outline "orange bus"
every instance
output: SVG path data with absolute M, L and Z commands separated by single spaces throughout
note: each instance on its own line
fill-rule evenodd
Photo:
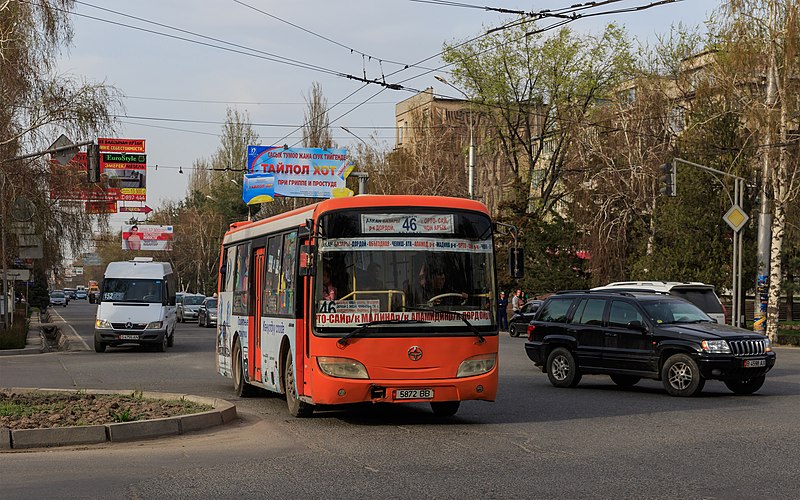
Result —
M 368 195 L 332 199 L 259 221 L 233 223 L 223 239 L 218 289 L 217 368 L 220 374 L 232 378 L 237 395 L 248 396 L 260 388 L 285 395 L 289 412 L 294 416 L 309 416 L 315 407 L 363 402 L 385 403 L 427 402 L 437 415 L 454 415 L 462 400 L 495 400 L 498 380 L 498 336 L 493 226 L 486 206 L 473 200 L 441 197 Z

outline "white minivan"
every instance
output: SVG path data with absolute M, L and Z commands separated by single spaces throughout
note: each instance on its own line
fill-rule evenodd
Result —
M 96 316 L 94 340 L 95 351 L 99 353 L 104 352 L 107 346 L 117 346 L 123 344 L 152 345 L 162 352 L 173 345 L 176 320 L 176 284 L 171 264 L 164 262 L 154 262 L 152 258 L 138 257 L 130 261 L 109 263 L 105 272 L 103 281 L 100 287 L 100 300 Z

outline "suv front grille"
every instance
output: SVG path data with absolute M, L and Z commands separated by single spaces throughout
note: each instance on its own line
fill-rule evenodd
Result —
M 742 340 L 728 341 L 732 352 L 735 356 L 756 356 L 765 354 L 765 340 L 755 339 L 750 340 Z

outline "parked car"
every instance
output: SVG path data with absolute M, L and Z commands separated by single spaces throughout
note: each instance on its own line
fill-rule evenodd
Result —
M 188 320 L 198 320 L 198 311 L 205 298 L 205 295 L 199 294 L 184 294 L 181 299 L 180 303 L 177 303 L 177 322 L 184 322 Z
M 693 303 L 704 312 L 719 323 L 724 324 L 728 322 L 727 313 L 712 285 L 696 282 L 639 281 L 626 281 L 624 282 L 614 282 L 604 286 L 593 288 L 593 290 L 614 290 L 663 292 L 683 298 Z
M 548 377 L 555 387 L 575 387 L 583 375 L 606 374 L 619 386 L 633 386 L 642 378 L 660 380 L 669 394 L 675 396 L 690 396 L 700 393 L 707 379 L 721 379 L 735 394 L 750 394 L 760 389 L 777 358 L 767 337 L 743 329 L 717 323 L 691 302 L 678 297 L 662 293 L 601 290 L 563 292 L 550 297 L 542 304 L 528 328 L 528 340 L 525 345 L 527 355 Z
M 68 300 L 64 292 L 60 290 L 55 290 L 50 293 L 50 302 L 49 300 L 51 306 L 61 306 L 66 307 L 68 303 Z
M 218 299 L 214 297 L 207 297 L 200 306 L 198 312 L 198 325 L 204 327 L 217 326 L 217 315 Z
M 526 334 L 528 325 L 533 318 L 536 312 L 543 301 L 534 299 L 525 303 L 519 313 L 514 313 L 509 320 L 509 333 L 511 337 L 518 337 L 522 334 Z

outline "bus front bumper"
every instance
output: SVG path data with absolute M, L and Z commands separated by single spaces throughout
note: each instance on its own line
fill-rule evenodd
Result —
M 328 405 L 345 404 L 365 402 L 382 403 L 432 402 L 476 400 L 494 401 L 496 396 L 498 376 L 496 366 L 491 372 L 481 375 L 461 378 L 416 380 L 391 380 L 334 378 L 315 371 L 312 383 L 314 395 L 311 400 L 312 404 Z

